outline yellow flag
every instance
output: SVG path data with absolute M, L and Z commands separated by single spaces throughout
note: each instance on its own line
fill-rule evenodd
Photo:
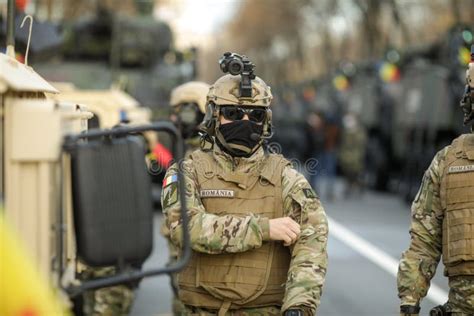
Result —
M 3 217 L 2 211 L 0 208 L 0 315 L 5 316 L 57 316 L 70 315 L 54 294 L 54 292 L 47 280 L 42 276 L 40 276 L 34 264 L 22 245 L 11 230 Z

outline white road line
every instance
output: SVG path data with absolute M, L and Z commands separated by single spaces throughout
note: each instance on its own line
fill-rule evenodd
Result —
M 333 219 L 328 217 L 329 223 L 329 230 L 330 234 L 353 249 L 366 258 L 396 278 L 398 269 L 398 261 L 393 258 L 369 242 L 355 234 L 344 226 Z M 441 288 L 432 283 L 426 297 L 436 304 L 444 304 L 448 298 L 448 293 Z

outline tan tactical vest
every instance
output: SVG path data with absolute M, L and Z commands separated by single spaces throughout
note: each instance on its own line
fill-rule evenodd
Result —
M 465 134 L 453 141 L 452 146 L 447 152 L 446 163 L 443 173 L 440 194 L 442 206 L 445 211 L 443 223 L 443 261 L 446 267 L 445 272 L 446 276 L 467 275 L 474 275 L 474 134 Z
M 211 255 L 194 252 L 189 265 L 178 275 L 179 285 L 179 297 L 185 304 L 205 308 L 216 310 L 238 309 L 244 307 L 253 307 L 275 305 L 281 306 L 285 290 L 285 285 L 291 257 L 288 247 L 283 247 L 282 243 L 274 242 L 264 242 L 261 248 L 245 252 Z M 247 174 L 228 172 L 224 171 L 213 158 L 213 154 L 201 151 L 197 151 L 191 154 L 197 174 L 197 187 L 204 206 L 207 212 L 219 215 L 229 214 L 239 216 L 243 216 L 251 213 L 270 218 L 283 217 L 282 190 L 282 174 L 284 167 L 290 163 L 280 155 L 269 155 L 256 170 Z

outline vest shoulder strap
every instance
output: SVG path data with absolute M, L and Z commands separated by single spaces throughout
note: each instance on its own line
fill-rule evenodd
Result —
M 474 134 L 463 134 L 453 140 L 447 154 L 446 165 L 447 167 L 457 160 L 462 158 L 472 160 L 474 160 Z
M 212 152 L 204 151 L 200 150 L 196 150 L 190 155 L 190 159 L 192 160 L 197 174 L 203 176 L 208 179 L 212 178 L 217 171 L 217 165 L 212 155 Z
M 260 175 L 274 185 L 281 185 L 281 179 L 283 170 L 286 166 L 291 165 L 290 161 L 289 161 L 280 154 L 269 154 L 266 159 L 265 163 L 262 168 Z

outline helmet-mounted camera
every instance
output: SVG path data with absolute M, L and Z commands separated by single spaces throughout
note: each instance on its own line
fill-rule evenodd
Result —
M 225 73 L 229 73 L 232 75 L 241 75 L 241 80 L 239 89 L 240 97 L 252 97 L 252 85 L 251 80 L 255 78 L 254 70 L 255 66 L 245 55 L 241 55 L 234 53 L 226 52 L 223 56 L 219 61 L 220 66 L 221 70 Z

